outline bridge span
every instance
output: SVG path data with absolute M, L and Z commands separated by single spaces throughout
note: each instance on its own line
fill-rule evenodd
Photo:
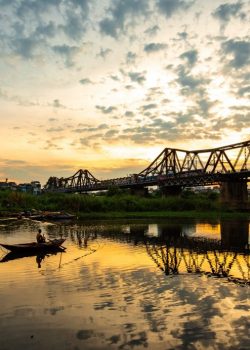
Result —
M 136 193 L 143 193 L 146 187 L 157 186 L 166 194 L 178 194 L 182 188 L 189 187 L 202 186 L 218 184 L 221 186 L 221 191 L 225 201 L 238 200 L 241 202 L 247 202 L 247 184 L 250 178 L 250 140 L 212 149 L 195 150 L 191 151 L 187 150 L 171 148 L 165 148 L 155 159 L 150 165 L 139 173 L 124 177 L 104 180 L 99 180 L 88 171 L 80 169 L 73 175 L 67 178 L 50 177 L 45 186 L 43 191 L 48 192 L 83 193 L 96 191 L 107 190 L 112 186 L 116 186 L 120 188 L 129 188 Z

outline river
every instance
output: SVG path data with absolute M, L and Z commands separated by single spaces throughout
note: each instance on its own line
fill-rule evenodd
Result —
M 219 349 L 250 349 L 249 330 L 249 222 L 245 220 L 213 221 L 190 220 L 184 219 L 112 221 L 97 221 L 77 223 L 53 223 L 25 220 L 0 220 L 0 242 L 9 244 L 34 241 L 37 230 L 41 228 L 47 238 L 52 239 L 61 235 L 66 238 L 64 245 L 67 249 L 61 253 L 25 257 L 9 260 L 4 249 L 0 250 L 1 261 L 0 268 L 0 350 L 26 349 L 45 350 L 146 349 Z

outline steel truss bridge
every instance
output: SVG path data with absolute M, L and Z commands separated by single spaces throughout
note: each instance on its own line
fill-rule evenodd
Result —
M 185 187 L 202 186 L 226 182 L 245 182 L 249 181 L 250 175 L 250 140 L 243 142 L 229 145 L 217 148 L 190 151 L 186 150 L 170 148 L 165 148 L 148 167 L 139 173 L 124 177 L 105 180 L 99 180 L 88 171 L 80 169 L 73 175 L 67 178 L 50 177 L 45 185 L 44 190 L 48 192 L 77 192 L 81 193 L 95 191 L 106 190 L 113 186 L 135 189 L 151 186 L 168 187 Z

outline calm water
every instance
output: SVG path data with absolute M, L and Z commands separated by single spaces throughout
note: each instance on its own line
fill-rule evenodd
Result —
M 197 222 L 177 219 L 172 221 L 94 222 L 79 224 L 57 224 L 34 222 L 29 220 L 0 222 L 0 243 L 17 243 L 33 241 L 38 228 L 41 228 L 48 238 L 59 237 L 60 233 L 67 239 L 64 245 L 67 249 L 64 253 L 44 256 L 32 256 L 0 262 L 0 350 L 27 349 L 45 350 L 112 349 L 250 349 L 249 332 L 249 223 L 245 221 Z M 1 249 L 0 254 L 5 261 L 5 253 Z

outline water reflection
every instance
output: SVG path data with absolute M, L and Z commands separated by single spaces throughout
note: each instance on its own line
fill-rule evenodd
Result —
M 22 253 L 10 252 L 5 255 L 1 258 L 0 263 L 2 263 L 14 260 L 30 257 L 34 256 L 35 257 L 35 261 L 37 265 L 38 268 L 40 269 L 45 258 L 47 259 L 48 258 L 53 255 L 61 254 L 65 252 L 63 249 L 59 249 L 56 251 L 54 251 L 50 253 L 38 253 L 40 254 L 34 253 Z
M 194 225 L 193 231 L 191 231 L 191 224 L 186 231 L 186 225 L 172 223 L 152 224 L 127 224 L 90 226 L 82 225 L 78 225 L 73 228 L 69 227 L 70 235 L 67 231 L 67 227 L 64 227 L 64 234 L 69 235 L 72 241 L 80 247 L 88 247 L 88 240 L 95 240 L 99 236 L 109 239 L 121 241 L 135 245 L 144 245 L 149 256 L 162 271 L 167 275 L 174 275 L 187 273 L 191 273 L 199 275 L 203 274 L 216 277 L 223 277 L 233 282 L 246 284 L 250 283 L 248 232 L 249 225 L 247 221 L 222 221 L 221 224 L 202 224 Z M 197 226 L 199 230 L 197 233 Z
M 195 249 L 180 248 L 172 247 L 168 245 L 162 246 L 147 244 L 146 246 L 148 254 L 159 268 L 167 275 L 174 275 L 182 273 L 192 273 L 200 275 L 205 272 L 208 276 L 223 277 L 233 282 L 240 283 L 249 284 L 249 256 L 245 254 L 234 252 L 206 249 L 202 246 Z
M 67 238 L 80 249 L 87 250 L 88 248 L 90 253 L 97 250 L 91 246 L 100 238 L 104 238 L 108 240 L 125 242 L 137 246 L 144 246 L 148 255 L 163 272 L 167 275 L 174 275 L 186 273 L 192 273 L 197 275 L 206 274 L 210 276 L 223 277 L 235 282 L 249 283 L 249 246 L 248 242 L 249 230 L 249 222 L 246 220 L 226 220 L 210 222 L 199 222 L 183 220 L 173 221 L 166 220 L 156 223 L 142 221 L 126 222 L 117 222 L 83 223 L 71 225 L 64 224 L 60 225 L 51 225 L 43 226 L 43 230 L 46 230 L 48 237 L 53 238 L 62 235 Z M 23 223 L 22 230 L 26 228 L 30 231 L 30 227 L 34 227 L 34 233 L 38 224 L 30 222 Z M 40 268 L 44 260 L 44 256 L 36 256 L 37 267 Z M 20 258 L 20 256 L 7 255 L 4 261 Z M 6 232 L 13 232 L 13 221 L 10 227 L 1 228 Z M 76 260 L 80 256 L 72 257 L 72 260 Z M 80 258 L 87 255 L 83 254 Z
M 70 235 L 71 241 L 78 245 L 80 249 L 81 248 L 87 248 L 88 246 L 88 241 L 90 240 L 94 240 L 97 238 L 97 234 L 95 231 L 94 233 L 84 229 L 82 230 L 76 227 L 71 230 Z
M 46 225 L 46 223 L 24 222 L 20 227 L 0 229 L 1 240 L 11 243 L 31 240 L 39 226 L 45 231 L 50 239 L 56 238 L 61 234 L 67 238 L 65 244 L 67 251 L 59 256 L 46 256 L 40 263 L 35 256 L 0 264 L 0 327 L 1 349 L 10 350 L 18 348 L 29 350 L 124 349 L 153 349 L 164 350 L 177 349 L 181 350 L 192 349 L 249 349 L 248 324 L 248 287 L 226 282 L 232 277 L 247 280 L 249 271 L 246 225 L 239 223 L 231 230 L 232 224 L 215 222 L 209 223 L 177 220 L 156 222 L 148 221 L 98 222 L 80 223 L 76 225 Z M 37 269 L 38 263 L 42 264 L 41 269 Z M 213 275 L 222 278 L 208 278 Z
M 41 269 L 41 264 L 45 257 L 45 254 L 40 254 L 36 256 L 36 261 L 39 269 L 40 267 Z
M 225 221 L 223 220 L 220 225 L 221 231 L 221 242 L 223 247 L 230 249 L 230 247 L 235 247 L 243 249 L 245 248 L 249 248 L 249 241 L 248 243 L 249 235 L 249 222 L 247 221 L 238 220 L 230 221 Z

